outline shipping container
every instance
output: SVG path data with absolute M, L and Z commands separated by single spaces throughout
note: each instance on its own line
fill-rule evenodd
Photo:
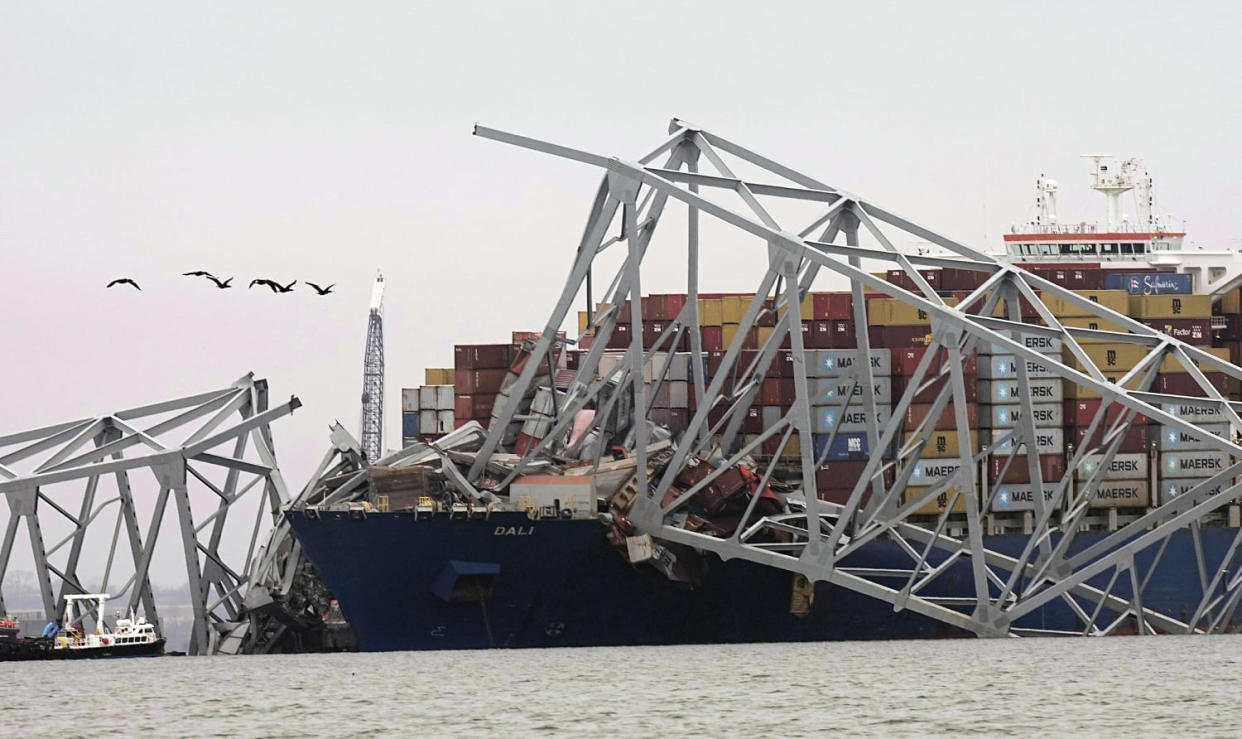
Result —
M 1145 479 L 1131 479 L 1127 480 L 1107 480 L 1098 482 L 1094 487 L 1094 494 L 1085 489 L 1079 491 L 1077 501 L 1089 495 L 1088 507 L 1094 509 L 1147 507 L 1150 499 L 1149 490 L 1149 482 Z
M 992 512 L 1035 511 L 1036 507 L 1035 491 L 1036 487 L 1034 483 L 1001 483 L 995 488 L 992 506 Z M 1046 507 L 1051 506 L 1058 484 L 1056 480 L 1050 481 L 1046 480 L 1042 487 Z
M 491 345 L 458 345 L 454 347 L 454 369 L 478 370 L 495 369 L 508 369 L 512 356 L 512 346 L 508 344 L 495 344 Z
M 813 329 L 811 342 L 814 348 L 825 349 L 838 349 L 853 348 L 857 346 L 857 340 L 853 320 L 815 320 L 813 324 Z
M 1129 333 L 1127 329 L 1119 323 L 1096 317 L 1068 317 L 1057 320 L 1066 328 L 1076 328 L 1089 329 L 1095 331 L 1107 331 L 1121 333 Z M 1076 341 L 1082 345 L 1098 344 L 1104 342 L 1111 342 L 1112 338 L 1088 338 L 1075 336 Z
M 1209 434 L 1222 439 L 1232 439 L 1231 427 L 1229 423 L 1201 424 L 1199 427 L 1208 434 L 1192 434 L 1176 428 L 1156 425 L 1153 428 L 1159 431 L 1159 450 L 1164 451 L 1202 451 L 1219 449 L 1218 445 L 1212 443 Z
M 1065 446 L 1063 429 L 1059 427 L 1047 428 L 1036 427 L 1034 441 L 1036 453 L 1040 455 L 1058 454 L 1063 453 Z M 1026 454 L 1029 448 L 1028 443 L 1024 440 L 1016 441 L 1011 437 L 995 443 L 991 449 L 992 454 L 1002 456 L 1014 454 Z M 989 437 L 985 443 L 990 445 L 995 440 L 999 440 L 1006 432 L 1000 431 L 990 434 L 985 430 L 984 434 Z
M 1187 452 L 1165 452 L 1160 455 L 1160 467 L 1162 476 L 1177 478 L 1210 477 L 1222 472 L 1232 464 L 1232 458 L 1227 452 L 1217 451 L 1191 451 Z
M 1187 402 L 1179 402 L 1175 403 L 1161 403 L 1160 408 L 1165 413 L 1199 425 L 1210 423 L 1226 422 L 1228 420 L 1224 410 L 1217 404 L 1202 404 Z
M 401 393 L 402 401 L 402 412 L 417 412 L 419 409 L 419 388 L 403 388 Z
M 898 348 L 911 347 L 925 347 L 932 341 L 932 335 L 928 326 L 906 326 L 869 326 L 868 331 L 868 340 L 870 345 L 874 347 Z
M 459 395 L 455 396 L 454 414 L 457 419 L 467 419 L 488 420 L 493 412 L 497 394 L 477 394 L 475 395 Z
M 1022 406 L 1018 404 L 1008 404 L 1004 405 L 984 405 L 985 414 L 983 420 L 984 428 L 1005 429 L 1017 426 L 1022 421 Z M 1036 403 L 1031 406 L 1032 419 L 1035 427 L 1039 428 L 1054 427 L 1060 427 L 1064 425 L 1063 403 Z
M 419 420 L 418 425 L 421 435 L 434 435 L 438 426 L 437 411 L 431 409 L 419 411 Z
M 871 416 L 862 405 L 850 405 L 843 411 L 836 407 L 811 407 L 812 430 L 816 433 L 830 433 L 834 428 L 841 432 L 861 432 L 866 431 L 872 422 L 880 426 L 886 424 L 891 416 L 891 411 L 886 407 L 877 407 L 875 415 Z
M 921 294 L 921 289 L 910 275 L 903 269 L 891 269 L 886 272 L 886 281 L 907 290 Z M 941 281 L 942 273 L 940 269 L 927 268 L 915 270 L 934 291 L 944 289 Z
M 930 319 L 928 312 L 917 306 L 898 300 L 890 298 L 867 299 L 867 316 L 868 326 L 906 326 L 929 325 Z M 957 298 L 943 298 L 945 306 L 953 306 L 957 304 Z
M 951 514 L 961 514 L 967 511 L 967 503 L 965 495 L 955 495 L 956 488 L 951 487 L 944 489 L 911 512 L 915 515 L 940 515 L 951 505 Z M 916 486 L 907 488 L 902 492 L 901 501 L 902 505 L 915 501 L 928 492 L 931 486 Z
M 1191 274 L 1179 273 L 1139 273 L 1110 271 L 1105 274 L 1104 283 L 1107 289 L 1124 290 L 1132 295 L 1147 295 L 1168 294 L 1187 295 L 1193 293 L 1193 283 Z
M 1099 412 L 1102 402 L 1099 398 L 1092 400 L 1066 400 L 1063 405 L 1065 418 L 1067 425 L 1082 427 L 1088 427 Z M 1110 424 L 1114 423 L 1126 413 L 1128 409 L 1124 406 L 1114 403 L 1107 409 L 1105 423 Z M 1145 425 L 1150 422 L 1147 416 L 1139 413 L 1135 413 L 1129 417 L 1129 422 L 1134 425 Z
M 896 376 L 910 377 L 914 374 L 928 349 L 924 347 L 917 348 L 897 349 L 892 350 L 892 374 Z M 947 363 L 948 353 L 946 349 L 936 349 L 936 355 L 929 364 L 927 377 L 934 376 Z M 964 372 L 969 375 L 977 373 L 979 369 L 979 354 L 972 352 L 966 359 L 963 365 Z
M 812 377 L 837 377 L 853 369 L 858 355 L 857 351 L 845 349 L 817 350 L 807 355 L 807 374 Z M 887 349 L 871 349 L 869 356 L 872 376 L 890 376 L 892 372 L 892 353 Z
M 1159 372 L 1164 373 L 1175 373 L 1187 371 L 1184 364 L 1176 357 L 1168 356 L 1162 361 Z M 1202 347 L 1198 349 L 1223 361 L 1231 361 L 1228 347 Z M 1191 357 L 1192 363 L 1202 371 L 1217 371 L 1205 362 L 1200 361 L 1196 358 Z
M 1148 455 L 1144 453 L 1133 453 L 1131 454 L 1115 454 L 1099 479 L 1108 480 L 1148 479 Z M 1088 454 L 1083 457 L 1076 470 L 1076 479 L 1085 480 L 1093 474 L 1103 460 L 1104 454 Z
M 1060 356 L 1062 349 L 1062 341 L 1060 337 L 1037 334 L 1025 334 L 1012 340 L 1034 351 L 1044 354 Z M 978 353 L 982 355 L 1007 355 L 1012 356 L 1013 352 L 1007 346 L 1000 344 L 981 344 Z
M 465 370 L 456 372 L 454 389 L 457 395 L 494 394 L 501 390 L 509 370 L 504 369 L 484 369 L 482 370 Z
M 926 459 L 947 458 L 957 458 L 960 454 L 960 438 L 958 430 L 944 430 L 942 431 L 933 431 L 929 437 L 921 452 L 921 457 Z M 970 442 L 969 441 L 971 454 L 979 452 L 979 432 L 975 430 L 968 431 Z M 906 432 L 903 437 L 903 447 L 908 445 L 919 435 L 914 432 Z
M 1213 337 L 1210 318 L 1182 318 L 1178 319 L 1150 319 L 1143 321 L 1144 324 L 1160 332 L 1189 344 L 1205 346 L 1211 344 Z
M 402 437 L 417 437 L 419 434 L 420 422 L 420 415 L 417 410 L 411 411 L 407 410 L 402 412 Z
M 920 389 L 913 398 L 913 403 L 932 403 L 936 401 L 944 388 L 951 385 L 951 376 L 947 375 L 931 382 L 925 381 L 920 384 Z M 972 374 L 968 373 L 964 378 L 964 384 L 963 391 L 965 400 L 972 403 L 978 400 L 979 383 Z M 903 377 L 894 377 L 893 392 L 895 398 L 902 398 L 908 386 L 909 380 Z M 950 390 L 950 398 L 954 397 Z
M 1025 458 L 1012 456 L 990 456 L 988 460 L 988 478 L 993 483 L 1001 482 L 1008 483 L 1032 483 L 1029 467 Z M 1040 456 L 1038 465 L 1042 479 L 1046 482 L 1060 480 L 1065 474 L 1066 461 L 1064 456 L 1058 454 Z
M 905 429 L 908 431 L 917 429 L 930 412 L 934 404 L 911 404 L 907 408 L 904 420 Z M 957 429 L 956 411 L 951 400 L 935 423 L 935 430 Z M 970 429 L 978 429 L 979 413 L 979 406 L 974 403 L 967 403 L 965 410 L 967 425 Z
M 812 294 L 813 316 L 814 320 L 852 320 L 852 296 L 850 292 L 821 292 Z
M 1210 317 L 1212 308 L 1212 296 L 1204 294 L 1197 295 L 1129 295 L 1129 315 L 1140 320 L 1159 318 L 1191 318 Z
M 866 432 L 838 432 L 828 444 L 831 434 L 819 433 L 812 434 L 813 452 L 816 460 L 823 459 L 827 462 L 856 461 L 869 459 L 871 455 L 871 448 Z M 882 458 L 887 460 L 893 457 L 891 448 L 885 448 Z
M 716 327 L 720 326 L 724 323 L 722 301 L 721 299 L 704 299 L 700 298 L 698 301 L 698 313 L 699 325 L 702 327 Z
M 1117 342 L 1087 344 L 1082 347 L 1084 353 L 1091 362 L 1102 371 L 1128 371 L 1139 364 L 1147 355 L 1151 351 L 1151 347 L 1135 344 Z M 1083 366 L 1076 356 L 1067 351 L 1063 353 L 1062 361 L 1065 365 L 1074 369 L 1082 370 Z
M 1148 451 L 1152 438 L 1149 431 L 1149 426 L 1144 423 L 1130 423 L 1122 432 L 1117 451 L 1124 453 L 1140 453 Z M 1068 427 L 1066 437 L 1067 446 L 1072 444 L 1076 451 L 1085 444 L 1095 449 L 1103 450 L 1104 446 L 1102 441 L 1107 432 L 1112 426 L 1108 424 L 1101 423 L 1090 437 L 1086 435 L 1089 427 Z
M 425 385 L 454 385 L 454 368 L 427 368 L 425 371 Z
M 1185 494 L 1205 484 L 1207 478 L 1182 478 L 1162 477 L 1159 484 L 1160 500 L 1153 501 L 1152 505 L 1161 505 L 1172 499 Z M 1232 481 L 1224 481 L 1205 486 L 1197 492 L 1204 494 L 1216 494 L 1222 491 L 1227 485 L 1233 485 Z
M 864 388 L 863 384 L 857 381 L 843 382 L 837 378 L 814 378 L 809 381 L 811 405 L 831 405 L 831 401 L 839 399 L 849 394 L 857 398 L 856 402 L 862 402 Z M 873 397 L 876 403 L 887 405 L 891 403 L 893 391 L 892 379 L 888 377 L 875 377 L 872 387 Z M 791 395 L 792 397 L 792 381 L 790 381 Z
M 1063 399 L 1063 380 L 1057 379 L 1034 379 L 1024 384 L 1015 379 L 1009 380 L 982 380 L 978 382 L 978 392 L 981 402 L 997 404 L 1018 403 L 1028 398 L 1035 403 L 1061 403 Z
M 963 291 L 970 291 L 978 288 L 988 279 L 990 273 L 985 271 L 955 268 L 943 268 L 941 272 L 941 288 L 946 290 Z
M 940 458 L 922 458 L 913 462 L 913 469 L 906 484 L 910 487 L 921 487 L 930 486 L 942 482 L 956 474 L 961 467 L 960 460 Z
M 1201 386 L 1195 377 L 1187 373 L 1163 373 L 1157 375 L 1150 387 L 1151 392 L 1173 395 L 1192 397 L 1210 397 Z M 1218 393 L 1225 394 L 1229 392 L 1228 376 L 1222 372 L 1203 372 L 1204 378 Z
M 1012 355 L 986 355 L 981 357 L 978 363 L 978 377 L 982 380 L 994 380 L 1015 379 L 1019 377 L 1020 362 L 1025 362 L 1028 374 L 1032 379 L 1039 378 L 1047 378 L 1055 375 L 1052 366 L 1056 366 L 1061 363 L 1059 358 L 1049 355 L 1047 364 L 1031 359 L 1019 359 Z
M 1087 291 L 1072 291 L 1078 296 L 1101 307 L 1120 313 L 1125 314 L 1128 308 L 1128 302 L 1130 295 L 1124 290 L 1091 290 Z M 1075 304 L 1068 299 L 1053 295 L 1049 293 L 1045 293 L 1040 296 L 1041 301 L 1047 306 L 1054 316 L 1062 317 L 1082 317 L 1096 315 L 1093 311 Z

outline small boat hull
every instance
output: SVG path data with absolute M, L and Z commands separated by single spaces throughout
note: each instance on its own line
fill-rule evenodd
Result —
M 19 642 L 8 649 L 0 649 L 0 662 L 7 661 L 58 660 L 144 657 L 162 656 L 164 652 L 165 640 L 161 638 L 153 642 L 136 644 L 113 645 L 85 648 L 54 648 L 51 639 L 30 639 Z

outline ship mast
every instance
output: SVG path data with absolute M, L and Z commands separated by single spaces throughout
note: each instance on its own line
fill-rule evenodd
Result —
M 382 312 L 384 289 L 384 279 L 382 274 L 377 274 L 370 303 L 363 371 L 363 389 L 361 399 L 360 439 L 363 451 L 368 461 L 373 462 L 381 456 L 383 449 L 384 362 Z

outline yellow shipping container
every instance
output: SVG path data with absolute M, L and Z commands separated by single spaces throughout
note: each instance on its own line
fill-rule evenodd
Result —
M 727 323 L 722 326 L 722 346 L 726 348 L 731 346 L 739 328 L 739 325 L 735 323 Z
M 960 453 L 959 437 L 956 430 L 934 431 L 930 437 L 920 456 L 922 458 L 957 458 Z M 979 449 L 978 431 L 973 430 L 969 432 L 971 451 L 977 453 Z M 911 441 L 916 436 L 916 432 L 907 432 L 903 438 L 903 446 Z
M 955 489 L 950 487 L 944 490 L 916 509 L 914 513 L 918 515 L 938 515 L 944 512 L 949 504 L 949 500 L 953 498 Z M 902 493 L 902 504 L 914 499 L 930 489 L 926 487 L 907 487 Z M 954 501 L 951 513 L 966 513 L 966 500 L 965 495 L 960 495 Z
M 427 368 L 425 371 L 425 385 L 453 385 L 455 381 L 455 373 L 453 368 Z
M 781 459 L 790 460 L 799 460 L 801 456 L 799 435 L 796 432 L 791 434 L 790 438 L 781 455 Z
M 1172 373 L 1187 372 L 1185 365 L 1175 357 L 1170 356 L 1163 360 L 1159 371 L 1162 373 Z M 1227 347 L 1197 347 L 1200 349 L 1227 362 L 1231 361 L 1230 354 L 1230 349 Z M 1203 363 L 1193 359 L 1194 364 L 1204 371 L 1217 371 L 1213 369 L 1204 366 Z
M 1106 372 L 1114 371 L 1127 372 L 1139 363 L 1149 352 L 1151 348 L 1142 345 L 1114 342 L 1101 342 L 1087 344 L 1082 347 L 1087 356 L 1101 371 Z M 1075 355 L 1067 349 L 1062 349 L 1062 360 L 1065 365 L 1080 370 L 1084 368 Z
M 586 333 L 588 325 L 588 312 L 584 311 L 578 311 L 578 335 L 582 335 Z
M 898 300 L 886 298 L 867 299 L 868 326 L 909 326 L 930 325 L 930 318 L 926 311 Z M 947 306 L 955 306 L 958 302 L 958 298 L 948 297 L 943 299 Z
M 1067 317 L 1059 320 L 1065 327 L 1085 328 L 1094 330 L 1111 331 L 1121 333 L 1129 333 L 1123 326 L 1107 320 L 1092 316 L 1093 317 Z M 1106 339 L 1095 339 L 1079 338 L 1078 343 L 1083 344 L 1111 343 Z
M 700 299 L 698 302 L 698 309 L 700 326 L 720 326 L 724 324 L 722 299 Z
M 1063 385 L 1063 395 L 1068 400 L 1076 400 L 1099 399 L 1103 396 L 1094 390 L 1079 385 L 1067 379 Z M 1124 377 L 1125 372 L 1120 372 L 1112 373 L 1107 372 L 1103 373 L 1106 382 L 1117 383 Z
M 1128 300 L 1130 296 L 1125 290 L 1096 290 L 1092 291 L 1072 291 L 1077 295 L 1099 305 L 1126 315 L 1129 305 Z M 1082 317 L 1094 315 L 1088 310 L 1069 303 L 1069 301 L 1047 293 L 1040 295 L 1041 300 L 1056 317 Z
M 1211 295 L 1147 295 L 1147 296 L 1129 296 L 1129 315 L 1140 320 L 1167 318 L 1201 318 L 1210 317 L 1212 308 Z
M 727 296 L 721 299 L 722 307 L 722 324 L 740 324 L 753 297 L 749 295 L 742 296 Z
M 759 347 L 762 347 L 772 335 L 775 329 L 772 327 L 761 326 L 757 328 L 757 342 Z
M 808 293 L 801 302 L 799 314 L 801 320 L 813 320 L 814 316 L 813 297 L 813 293 Z M 777 307 L 777 313 L 778 319 L 784 315 L 784 310 L 783 305 Z
M 1242 288 L 1237 288 L 1223 295 L 1220 301 L 1221 313 L 1226 315 L 1233 314 L 1242 314 Z

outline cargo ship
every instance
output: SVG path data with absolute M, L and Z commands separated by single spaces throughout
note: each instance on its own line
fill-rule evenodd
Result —
M 641 369 L 655 439 L 643 459 L 655 470 L 697 413 L 695 385 L 719 376 L 726 348 L 737 341 L 752 294 L 698 294 L 696 342 L 683 333 L 668 339 L 689 298 L 675 293 L 642 297 L 642 325 L 630 325 L 624 306 L 611 333 L 595 337 L 600 305 L 579 313 L 577 343 L 562 339 L 540 375 L 545 379 L 509 426 L 478 487 L 489 494 L 487 505 L 446 495 L 449 462 L 471 461 L 451 449 L 460 440 L 498 422 L 499 412 L 538 335 L 516 332 L 508 343 L 455 346 L 453 368 L 427 369 L 425 385 L 402 391 L 403 447 L 436 451 L 434 465 L 376 464 L 361 474 L 368 480 L 348 502 L 332 494 L 343 476 L 327 479 L 285 514 L 312 563 L 337 598 L 364 651 L 953 637 L 971 634 L 934 618 L 791 572 L 637 535 L 625 520 L 639 462 L 620 440 L 634 413 L 624 403 L 598 405 L 591 413 L 609 414 L 616 439 L 589 439 L 609 448 L 603 463 L 588 464 L 565 454 L 532 470 L 517 461 L 563 431 L 567 449 L 581 449 L 586 422 L 557 426 L 558 404 L 594 339 L 608 342 L 594 378 L 602 382 L 623 369 L 635 333 L 646 347 L 663 347 Z M 1127 421 L 1111 459 L 1092 452 L 1068 469 L 1075 449 L 1099 447 L 1102 431 L 1090 431 L 1103 399 L 999 348 L 983 344 L 966 358 L 965 408 L 972 454 L 983 450 L 976 491 L 944 491 L 920 504 L 913 518 L 961 537 L 969 495 L 988 517 L 987 549 L 1017 557 L 1028 544 L 1034 516 L 1060 479 L 1092 495 L 1069 553 L 1086 551 L 1118 529 L 1229 467 L 1234 460 L 1200 438 L 1136 414 Z M 1235 253 L 1185 249 L 1185 235 L 1154 214 L 1150 180 L 1133 159 L 1113 169 L 1108 157 L 1093 157 L 1092 187 L 1108 198 L 1105 224 L 1059 224 L 1055 211 L 1056 182 L 1039 177 L 1034 218 L 1005 235 L 1003 257 L 1057 285 L 1237 365 L 1242 357 L 1242 262 Z M 864 294 L 876 418 L 853 400 L 861 391 L 850 373 L 860 343 L 851 291 L 810 291 L 799 306 L 809 391 L 815 487 L 820 500 L 844 506 L 872 457 L 890 461 L 902 452 L 898 442 L 876 450 L 868 425 L 886 422 L 928 350 L 930 326 L 926 313 L 881 294 Z M 775 513 L 797 504 L 797 485 L 806 472 L 798 444 L 767 433 L 789 409 L 797 394 L 789 349 L 782 349 L 753 394 L 732 448 L 751 448 L 748 458 L 693 497 L 695 506 L 677 525 L 726 537 L 736 534 L 756 511 Z M 1138 554 L 1143 607 L 1186 622 L 1214 581 L 1202 574 L 1204 560 L 1238 572 L 1239 506 L 1231 505 Z M 957 416 L 951 402 L 911 467 L 902 502 L 917 501 L 961 465 Z M 1152 391 L 1194 398 L 1206 382 L 1236 400 L 1240 388 L 1224 374 L 1165 362 L 1152 379 Z M 896 543 L 877 538 L 854 552 L 845 563 L 901 585 L 911 554 Z M 1017 620 L 1011 633 L 1082 633 L 1080 604 L 1054 600 Z M 951 306 L 981 286 L 986 275 L 945 266 L 918 270 L 921 279 Z M 1111 382 L 1123 381 L 1140 358 L 1133 345 L 1084 339 L 1081 347 Z M 939 571 L 925 593 L 947 603 L 970 592 L 971 566 L 931 554 L 926 562 Z M 1023 319 L 1048 311 L 1066 326 L 1124 332 L 1068 301 L 1045 294 L 1039 306 L 1022 302 Z M 1043 491 L 1006 443 L 1021 417 L 1023 396 L 1030 399 Z M 1193 418 L 1212 434 L 1234 438 L 1225 412 L 1188 401 L 1159 408 L 1172 416 Z M 758 354 L 774 331 L 782 308 L 774 300 L 745 334 L 741 365 Z M 926 423 L 936 407 L 920 390 L 903 414 L 907 437 Z M 1025 346 L 1070 366 L 1081 360 L 1055 339 L 1030 335 Z M 674 492 L 689 490 L 718 462 L 703 459 L 678 472 Z M 1099 575 L 1089 584 L 1127 598 L 1133 584 Z M 1124 613 L 1110 633 L 1140 633 L 1146 626 Z M 883 278 L 915 290 L 909 272 L 891 269 Z M 1137 193 L 1134 223 L 1120 203 L 1126 193 Z M 713 407 L 706 418 L 718 431 L 726 409 Z

